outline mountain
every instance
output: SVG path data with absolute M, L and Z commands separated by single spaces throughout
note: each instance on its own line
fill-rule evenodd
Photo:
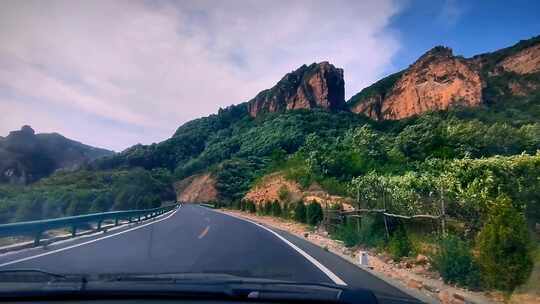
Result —
M 540 147 L 540 75 L 536 53 L 539 37 L 518 43 L 512 47 L 466 59 L 455 55 L 446 47 L 435 47 L 407 69 L 387 77 L 360 92 L 347 102 L 343 101 L 343 71 L 325 62 L 303 66 L 282 78 L 275 86 L 258 94 L 249 101 L 221 109 L 215 114 L 190 121 L 180 126 L 170 138 L 152 145 L 136 145 L 121 152 L 98 158 L 74 172 L 58 172 L 25 188 L 0 185 L 0 222 L 77 214 L 96 211 L 129 209 L 158 205 L 160 201 L 174 199 L 193 201 L 215 200 L 227 204 L 238 202 L 266 176 L 273 174 L 298 184 L 303 189 L 321 189 L 330 195 L 349 196 L 352 179 L 376 174 L 397 176 L 394 180 L 414 184 L 416 174 L 432 171 L 437 175 L 447 166 L 460 166 L 460 160 L 472 166 L 495 165 L 497 174 L 506 172 L 505 162 L 534 162 L 530 167 L 534 174 L 514 173 L 522 177 L 531 176 L 526 189 L 537 190 L 535 173 L 540 155 L 532 156 Z M 500 182 L 514 199 L 527 204 L 525 197 L 518 193 L 524 188 L 508 184 L 516 179 L 510 174 L 508 179 Z M 482 178 L 482 170 L 455 177 Z M 537 214 L 533 207 L 528 213 Z M 475 196 L 478 189 L 470 189 Z M 48 167 L 47 174 L 55 170 Z M 496 194 L 495 188 L 489 193 Z
M 294 154 L 304 145 L 307 136 L 312 133 L 323 138 L 330 139 L 346 136 L 347 130 L 366 124 L 397 136 L 403 131 L 416 135 L 442 125 L 439 117 L 428 127 L 423 125 L 421 114 L 440 110 L 461 109 L 454 121 L 448 124 L 448 128 L 470 128 L 469 121 L 479 120 L 483 126 L 476 126 L 477 130 L 487 130 L 477 139 L 453 138 L 460 133 L 450 134 L 442 128 L 440 134 L 431 138 L 418 138 L 417 147 L 395 147 L 409 157 L 420 160 L 431 154 L 462 157 L 467 153 L 477 157 L 499 154 L 509 155 L 523 151 L 535 151 L 535 140 L 527 143 L 536 130 L 536 125 L 527 129 L 528 124 L 536 124 L 540 113 L 538 95 L 540 84 L 537 55 L 540 37 L 518 43 L 512 47 L 467 59 L 454 55 L 448 47 L 436 47 L 426 53 L 407 69 L 386 77 L 352 97 L 347 103 L 343 102 L 344 83 L 342 70 L 326 62 L 305 65 L 286 75 L 274 87 L 263 91 L 247 102 L 221 109 L 216 114 L 190 121 L 179 127 L 171 138 L 154 145 L 137 145 L 113 156 L 99 159 L 91 165 L 97 170 L 141 167 L 148 170 L 164 168 L 172 172 L 177 180 L 199 181 L 194 175 L 213 172 L 211 188 L 227 188 L 226 183 L 214 179 L 228 163 L 247 168 L 242 174 L 259 174 L 254 172 L 267 166 L 265 162 L 275 153 Z M 502 137 L 515 137 L 515 142 L 496 142 L 497 138 L 492 132 L 509 132 Z M 181 182 L 182 189 L 198 189 L 201 187 L 189 187 L 189 182 Z M 446 137 L 447 143 L 437 143 Z
M 0 183 L 27 184 L 49 175 L 55 171 L 60 169 L 67 170 L 73 170 L 78 168 L 82 165 L 103 156 L 111 155 L 115 152 L 107 150 L 93 147 L 68 139 L 57 133 L 49 133 L 35 134 L 34 130 L 29 126 L 25 125 L 19 131 L 11 131 L 7 137 L 0 137 Z
M 248 111 L 253 118 L 261 113 L 276 112 L 281 112 L 285 110 L 304 109 L 320 108 L 332 110 L 340 110 L 345 108 L 343 70 L 335 67 L 331 64 L 327 62 L 314 63 L 309 66 L 304 65 L 292 72 L 287 74 L 272 88 L 261 92 L 254 98 L 247 103 Z
M 540 83 L 534 76 L 540 69 L 540 36 L 531 39 L 522 41 L 515 45 L 492 53 L 482 54 L 467 59 L 460 56 L 455 56 L 450 48 L 438 46 L 427 52 L 414 63 L 406 69 L 382 79 L 353 96 L 347 103 L 350 110 L 356 113 L 362 113 L 376 120 L 397 120 L 421 114 L 428 111 L 445 110 L 451 107 L 459 106 L 466 107 L 477 107 L 493 103 L 502 96 L 507 97 L 513 95 L 527 95 L 539 87 Z

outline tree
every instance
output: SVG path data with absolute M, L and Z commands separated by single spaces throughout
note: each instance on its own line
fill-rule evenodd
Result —
M 110 195 L 105 194 L 101 194 L 96 197 L 96 198 L 92 203 L 90 210 L 92 212 L 104 212 L 109 211 L 112 206 L 114 202 L 110 196 Z
M 314 201 L 308 205 L 306 212 L 306 220 L 309 225 L 315 226 L 319 224 L 322 221 L 323 217 L 323 213 L 322 208 L 320 204 Z
M 532 269 L 533 263 L 530 250 L 531 244 L 524 215 L 513 207 L 509 198 L 505 197 L 499 197 L 489 213 L 487 222 L 478 235 L 477 240 L 477 247 L 479 254 L 478 260 L 482 271 L 482 277 L 488 286 L 509 292 L 511 292 L 518 286 L 526 281 L 530 274 Z
M 271 211 L 272 215 L 277 217 L 281 216 L 282 212 L 282 210 L 279 202 L 278 201 L 274 201 L 272 204 L 272 209 Z
M 294 217 L 293 217 L 295 221 L 303 223 L 306 223 L 306 207 L 303 201 L 299 201 L 298 203 L 297 201 L 294 211 Z
M 478 265 L 475 260 L 468 245 L 463 241 L 454 235 L 448 235 L 439 240 L 439 248 L 433 258 L 434 266 L 439 272 L 441 276 L 446 283 L 457 284 L 465 287 L 474 288 L 479 287 L 480 279 L 480 271 Z

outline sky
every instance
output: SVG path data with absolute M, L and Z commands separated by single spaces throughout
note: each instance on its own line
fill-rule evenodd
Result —
M 367 0 L 363 1 L 289 0 L 170 1 L 106 0 L 84 1 L 80 0 L 18 1 L 0 1 L 0 137 L 26 124 L 31 125 L 38 133 L 55 132 L 87 144 L 119 151 L 138 143 L 147 144 L 164 140 L 172 135 L 178 126 L 192 119 L 216 113 L 219 108 L 249 100 L 262 90 L 271 87 L 285 74 L 303 65 L 326 60 L 344 69 L 346 97 L 351 96 L 382 77 L 407 67 L 434 45 L 445 45 L 453 48 L 455 54 L 469 56 L 498 49 L 540 34 L 540 1 Z

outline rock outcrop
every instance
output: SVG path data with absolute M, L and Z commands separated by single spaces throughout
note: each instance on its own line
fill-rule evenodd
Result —
M 402 71 L 384 78 L 352 97 L 347 103 L 348 108 L 354 113 L 362 113 L 376 120 L 397 120 L 421 114 L 428 111 L 444 110 L 457 105 L 467 107 L 475 107 L 494 102 L 493 96 L 484 96 L 483 91 L 502 92 L 508 91 L 513 96 L 525 96 L 536 90 L 540 85 L 536 79 L 525 76 L 540 72 L 540 36 L 521 41 L 513 46 L 490 53 L 478 55 L 468 59 L 458 56 L 454 56 L 450 48 L 439 46 L 434 48 L 419 58 L 414 64 Z M 490 81 L 495 77 L 502 77 L 503 80 Z M 502 84 L 507 87 L 502 88 Z
M 363 113 L 377 120 L 389 119 L 393 120 L 400 119 L 420 114 L 427 111 L 444 110 L 454 105 L 471 106 L 479 106 L 482 101 L 482 80 L 479 72 L 467 60 L 453 55 L 451 49 L 444 47 L 436 47 L 422 56 L 396 79 L 394 84 L 386 91 L 368 95 L 351 107 L 352 112 Z
M 217 201 L 218 197 L 218 192 L 215 186 L 215 181 L 210 174 L 202 174 L 198 175 L 193 175 L 175 183 L 174 186 L 177 196 L 177 200 L 181 202 L 194 203 L 206 203 L 210 202 Z
M 277 201 L 283 204 L 287 202 L 292 204 L 299 201 L 303 201 L 307 204 L 313 202 L 317 202 L 325 208 L 335 204 L 339 205 L 346 211 L 352 210 L 353 202 L 348 198 L 329 194 L 317 185 L 313 184 L 307 189 L 302 189 L 297 182 L 286 179 L 280 172 L 264 176 L 259 183 L 248 191 L 242 199 L 253 202 L 259 207 L 268 202 L 272 202 Z
M 533 73 L 540 72 L 540 43 L 531 47 L 522 50 L 513 55 L 507 57 L 498 64 L 505 70 L 513 72 L 519 74 L 528 74 Z
M 304 109 L 321 108 L 331 110 L 339 110 L 345 108 L 343 70 L 335 67 L 331 64 L 327 62 L 315 63 L 308 66 L 304 65 L 298 69 L 286 75 L 272 88 L 261 92 L 254 98 L 248 102 L 248 110 L 251 116 L 255 117 L 261 113 L 278 112 L 295 109 Z

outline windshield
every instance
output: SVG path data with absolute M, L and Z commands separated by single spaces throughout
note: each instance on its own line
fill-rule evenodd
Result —
M 540 198 L 540 6 L 536 3 L 444 1 L 205 1 L 40 1 L 2 1 L 0 15 L 0 298 L 17 300 L 19 296 L 127 296 L 208 297 L 225 300 L 415 303 L 434 302 L 540 302 L 539 278 Z

